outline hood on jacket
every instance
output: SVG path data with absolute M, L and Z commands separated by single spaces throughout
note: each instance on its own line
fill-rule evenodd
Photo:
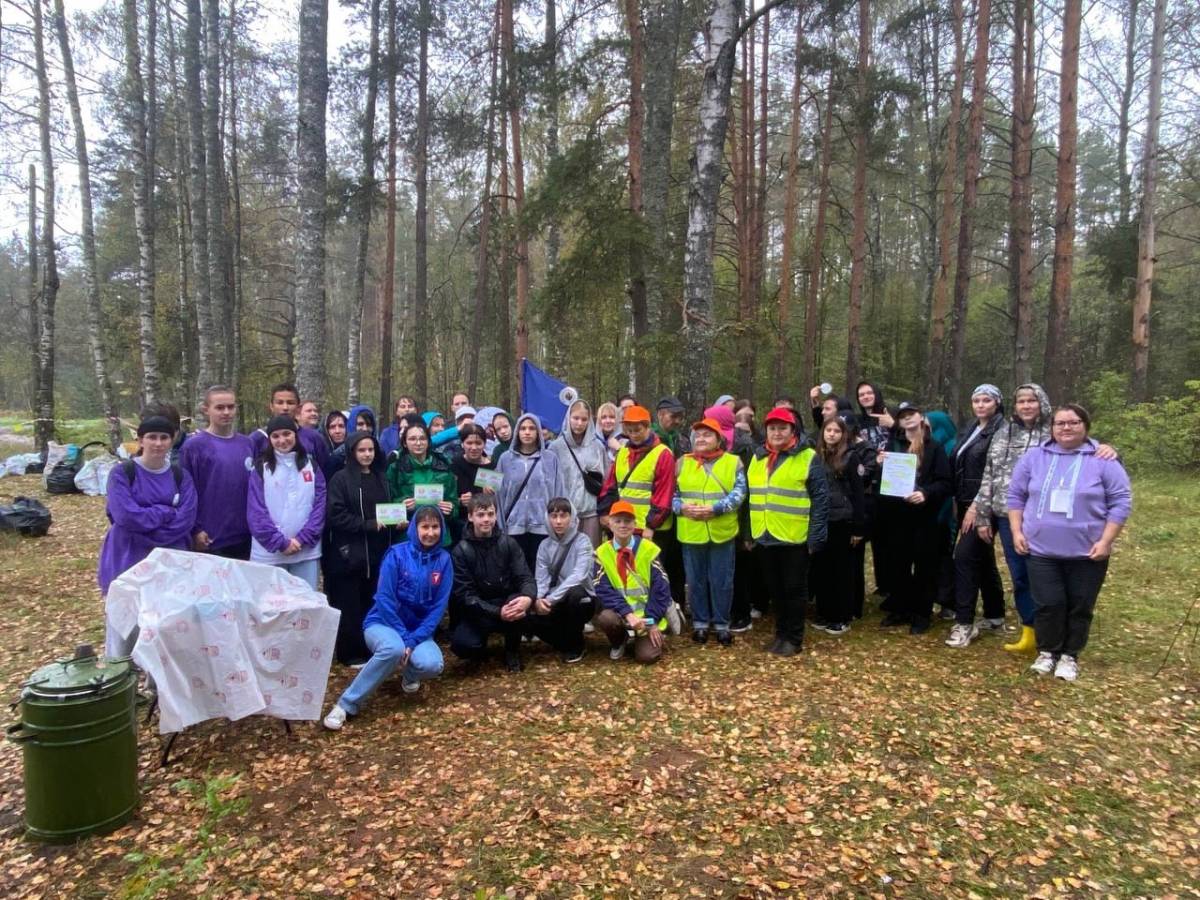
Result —
M 721 433 L 725 441 L 725 450 L 732 450 L 735 436 L 734 419 L 734 413 L 725 404 L 721 403 L 705 409 L 702 418 L 710 418 L 717 422 L 721 429 Z
M 1025 389 L 1032 390 L 1038 398 L 1040 410 L 1039 418 L 1034 422 L 1034 427 L 1040 427 L 1048 424 L 1052 413 L 1052 405 L 1047 393 L 1043 387 L 1036 383 L 1026 383 L 1017 386 L 1013 393 L 1012 421 L 1020 426 L 1024 427 L 1016 411 L 1016 394 Z
M 357 431 L 357 419 L 359 414 L 364 414 L 368 417 L 371 424 L 371 429 L 373 433 L 378 431 L 377 419 L 373 410 L 368 406 L 364 404 L 359 404 L 351 407 L 347 415 L 347 428 L 348 432 L 352 432 Z
M 937 443 L 946 452 L 947 456 L 951 456 L 957 441 L 957 430 L 948 414 L 939 410 L 935 410 L 926 413 L 926 420 L 928 421 L 932 437 Z
M 445 424 L 446 418 L 440 411 L 432 410 L 421 412 L 421 417 L 427 428 L 431 427 L 432 423 L 435 418 L 442 418 Z
M 357 445 L 364 441 L 369 441 L 374 445 L 375 455 L 371 465 L 371 472 L 381 476 L 386 470 L 387 463 L 378 440 L 374 434 L 370 432 L 356 431 L 348 435 L 344 443 L 344 466 L 351 471 L 357 471 L 358 467 L 355 458 L 355 450 Z
M 474 423 L 485 429 L 490 427 L 495 417 L 500 414 L 507 416 L 507 412 L 498 406 L 484 406 L 479 408 L 474 419 Z
M 339 444 L 335 445 L 329 435 L 328 429 L 330 421 L 336 416 L 346 421 L 346 414 L 340 410 L 335 409 L 330 411 L 324 416 L 319 430 L 331 450 L 341 445 Z M 347 437 L 350 429 L 348 427 L 347 432 Z
M 1094 455 L 1099 448 L 1099 443 L 1090 437 L 1084 439 L 1083 443 L 1079 447 L 1074 450 L 1065 450 L 1052 438 L 1048 438 L 1040 444 L 1040 447 L 1048 452 L 1058 455 L 1072 455 L 1077 454 Z
M 407 532 L 406 538 L 416 553 L 429 554 L 435 553 L 445 547 L 447 531 L 446 521 L 439 508 L 435 505 L 420 507 L 414 510 Z M 424 548 L 417 537 L 418 529 L 415 521 L 417 513 L 426 509 L 431 509 L 437 516 L 441 526 L 441 540 L 431 548 Z
M 556 536 L 550 522 L 549 511 L 546 515 L 547 539 L 552 540 L 560 544 L 569 544 L 579 532 L 578 525 L 578 514 L 574 504 L 569 498 L 561 498 L 566 500 L 570 507 L 570 517 L 567 529 L 561 538 Z
M 875 421 L 869 418 L 868 414 L 872 412 L 877 413 L 882 413 L 886 411 L 886 407 L 882 391 L 876 383 L 868 381 L 860 381 L 855 388 L 855 402 L 861 414 L 866 421 Z M 874 406 L 869 410 L 863 407 L 857 400 L 858 393 L 863 385 L 871 387 L 874 392 L 876 400 Z
M 532 421 L 535 425 L 537 429 L 538 452 L 543 452 L 545 449 L 545 441 L 540 419 L 536 414 L 530 413 L 523 413 L 514 424 L 510 450 L 517 453 L 519 428 L 522 422 L 526 420 Z
M 578 448 L 586 445 L 588 441 L 594 440 L 599 437 L 590 405 L 582 399 L 576 399 L 566 410 L 559 435 L 563 440 Z M 575 443 L 573 434 L 570 428 L 570 413 L 577 406 L 582 406 L 587 412 L 587 423 L 584 434 L 581 440 Z

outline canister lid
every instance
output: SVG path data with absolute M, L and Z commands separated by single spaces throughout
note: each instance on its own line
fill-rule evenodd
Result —
M 23 694 L 49 698 L 73 698 L 94 693 L 101 693 L 113 685 L 127 678 L 131 670 L 131 661 L 127 658 L 114 659 L 96 655 L 90 645 L 83 645 L 76 649 L 75 657 L 54 662 L 37 669 L 25 683 Z

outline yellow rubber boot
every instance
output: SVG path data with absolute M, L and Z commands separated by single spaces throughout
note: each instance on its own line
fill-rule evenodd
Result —
M 1003 649 L 1012 652 L 1031 652 L 1036 650 L 1036 641 L 1034 627 L 1022 625 L 1020 637 L 1014 643 L 1007 643 L 1003 645 Z

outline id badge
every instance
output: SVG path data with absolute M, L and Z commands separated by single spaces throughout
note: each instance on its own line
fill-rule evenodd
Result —
M 1052 490 L 1050 500 L 1050 510 L 1052 513 L 1067 514 L 1071 513 L 1071 493 L 1068 489 L 1061 488 Z

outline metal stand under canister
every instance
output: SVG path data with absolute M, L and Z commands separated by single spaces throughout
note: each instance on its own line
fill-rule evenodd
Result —
M 82 645 L 71 659 L 55 662 L 38 669 L 23 686 L 20 701 L 21 721 L 7 728 L 7 738 L 23 747 L 26 834 L 33 839 L 62 844 L 114 830 L 132 817 L 139 802 L 136 720 L 136 671 L 128 658 L 99 658 L 90 645 Z

